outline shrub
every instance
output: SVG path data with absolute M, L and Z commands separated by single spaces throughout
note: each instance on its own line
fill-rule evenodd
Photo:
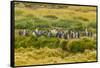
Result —
M 96 29 L 97 25 L 96 26 L 96 22 L 92 22 L 88 24 L 88 27 L 92 27 L 92 28 Z
M 59 46 L 59 40 L 58 40 L 55 38 L 49 38 L 45 40 L 47 41 L 46 42 L 45 46 L 49 48 L 58 48 Z
M 26 19 L 17 20 L 15 24 L 15 28 L 18 29 L 28 29 L 32 28 L 33 25 L 31 20 L 29 20 L 25 18 Z
M 13 47 L 17 48 L 20 48 L 23 40 L 26 38 L 24 37 L 16 36 L 15 39 L 15 46 Z
M 51 19 L 55 19 L 59 18 L 53 15 L 47 15 L 43 17 Z
M 84 52 L 85 49 L 84 46 L 83 42 L 80 40 L 74 40 L 70 42 L 69 41 L 67 48 L 69 52 L 74 52 L 72 53 L 80 52 Z
M 59 42 L 61 41 L 55 38 L 47 38 L 43 36 L 39 37 L 31 36 L 26 37 L 22 36 L 16 36 L 15 43 L 15 48 L 20 48 L 21 47 L 25 48 L 30 47 L 37 48 L 37 49 L 46 47 L 51 48 L 58 48 L 59 46 Z
M 96 40 L 88 38 L 83 38 L 82 41 L 84 44 L 85 49 L 87 49 L 91 50 L 96 49 Z
M 38 41 L 36 37 L 30 36 L 31 37 L 27 36 L 29 37 L 21 36 L 16 36 L 15 41 L 15 48 L 20 48 L 21 47 L 25 48 L 30 47 L 34 47 L 39 48 L 39 46 L 37 46 L 37 41 Z M 35 42 L 35 43 L 34 44 L 34 42 Z
M 60 46 L 62 49 L 63 50 L 67 51 L 67 45 L 68 41 L 64 40 L 63 40 L 60 45 Z
M 94 40 L 90 38 L 83 38 L 79 40 L 73 40 L 68 42 L 67 48 L 69 52 L 75 52 L 73 53 L 78 52 L 85 52 L 83 51 L 87 49 L 90 50 L 95 50 L 96 48 L 96 40 Z

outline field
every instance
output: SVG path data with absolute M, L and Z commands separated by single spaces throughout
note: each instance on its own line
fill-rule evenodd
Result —
M 67 63 L 82 62 L 89 62 L 96 61 L 96 48 L 97 50 L 96 44 L 97 40 L 96 39 L 96 7 L 84 6 L 79 6 L 63 5 L 47 4 L 43 4 L 37 3 L 39 4 L 33 3 L 27 3 L 15 2 L 15 43 L 14 47 L 15 51 L 14 50 L 15 60 L 15 65 L 18 66 L 32 65 L 47 64 Z M 72 30 L 74 32 L 80 32 L 80 37 L 78 38 L 71 38 L 67 39 L 61 38 L 55 37 L 57 36 L 48 37 L 47 33 L 47 31 L 53 30 L 54 29 L 61 30 L 65 32 L 67 32 L 70 30 Z M 36 36 L 31 33 L 37 29 L 46 32 L 45 34 L 40 36 Z M 92 36 L 85 36 L 82 34 L 87 28 L 87 31 L 92 32 Z M 27 33 L 29 34 L 25 35 L 19 34 L 20 31 L 24 31 L 22 30 L 26 30 L 28 31 Z
M 22 66 L 23 64 L 23 66 L 26 65 L 35 65 L 46 64 L 50 64 L 65 63 L 70 63 L 75 62 L 73 63 L 78 62 L 87 62 L 96 61 L 96 51 L 86 51 L 83 53 L 77 53 L 73 54 L 75 53 L 70 53 L 62 50 L 59 48 L 55 49 L 45 48 L 38 49 L 30 48 L 23 49 L 25 48 L 18 48 L 20 49 L 16 49 L 15 58 L 16 65 Z

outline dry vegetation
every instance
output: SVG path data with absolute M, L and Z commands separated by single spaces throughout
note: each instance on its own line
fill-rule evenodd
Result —
M 65 63 L 80 62 L 87 62 L 96 61 L 96 51 L 93 51 L 87 50 L 83 53 L 72 53 L 65 51 L 63 51 L 63 50 L 59 48 L 55 49 L 51 49 L 46 47 L 44 48 L 37 49 L 31 48 L 20 48 L 15 50 L 15 59 L 16 65 L 22 66 L 23 64 L 23 66 L 26 65 L 33 65 L 46 64 L 50 64 Z
M 49 29 L 56 26 L 52 25 L 54 24 L 57 24 L 56 28 L 57 27 L 63 28 L 67 30 L 68 29 L 75 29 L 82 30 L 86 27 L 90 28 L 88 29 L 94 32 L 95 35 L 96 33 L 96 9 L 95 7 L 77 6 L 59 5 L 61 6 L 54 5 L 56 6 L 55 8 L 53 4 L 53 6 L 49 4 L 49 7 L 48 4 L 44 4 L 44 5 L 41 4 L 37 6 L 37 5 L 33 3 L 28 4 L 22 3 L 19 2 L 18 4 L 16 1 L 15 12 L 15 32 L 16 30 L 15 39 L 15 62 L 16 66 L 30 65 L 47 64 L 65 63 L 80 62 L 85 62 L 96 61 L 96 40 L 93 36 L 93 38 L 83 38 L 76 40 L 78 39 L 73 39 L 68 40 L 60 39 L 53 38 L 49 39 L 45 37 L 42 37 L 38 38 L 33 36 L 23 37 L 17 35 L 17 30 L 21 29 L 26 28 L 30 30 L 36 29 L 32 26 L 42 25 L 46 25 L 45 24 L 49 26 L 50 27 L 46 29 Z M 82 24 L 80 25 L 76 24 L 78 23 Z M 58 26 L 61 25 L 63 26 Z M 42 29 L 41 27 L 40 29 Z M 41 6 L 43 7 L 40 7 Z

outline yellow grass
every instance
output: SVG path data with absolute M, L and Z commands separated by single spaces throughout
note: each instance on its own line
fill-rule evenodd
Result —
M 16 9 L 14 10 L 18 11 L 22 11 L 23 15 L 20 16 L 22 17 L 18 16 L 17 15 L 17 19 L 21 19 L 20 18 L 28 15 L 32 15 L 37 17 L 41 17 L 47 15 L 54 15 L 61 19 L 68 19 L 66 20 L 70 19 L 73 20 L 73 17 L 82 17 L 87 19 L 91 22 L 96 20 L 96 10 L 95 12 L 96 8 L 94 7 L 82 7 L 74 6 L 74 9 L 73 7 L 62 9 L 52 9 L 44 8 L 40 8 L 35 10 L 35 9 L 26 8 L 22 8 L 16 7 Z M 90 10 L 88 9 L 93 10 L 95 11 L 83 12 L 81 12 L 87 10 Z M 75 10 L 78 9 L 83 11 L 77 11 Z
M 67 52 L 62 50 L 59 48 L 55 49 L 43 48 L 39 49 L 29 48 L 17 48 L 19 49 L 15 49 L 15 60 L 16 66 L 32 65 L 45 64 L 50 64 L 65 63 L 80 62 L 85 62 L 96 61 L 96 51 L 91 51 L 87 50 L 83 53 L 75 53 L 77 54 Z

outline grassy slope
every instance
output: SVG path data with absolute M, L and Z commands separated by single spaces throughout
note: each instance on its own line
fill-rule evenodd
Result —
M 61 63 L 77 62 L 85 62 L 92 61 L 96 61 L 96 51 L 94 50 L 85 50 L 85 52 L 83 53 L 72 53 L 65 51 L 60 48 L 52 49 L 46 47 L 44 48 L 37 49 L 33 48 L 19 48 L 15 49 L 15 64 L 18 65 L 27 65 L 40 64 Z M 84 7 L 71 6 L 67 8 L 58 9 L 54 9 L 42 8 L 36 9 L 21 7 L 20 8 L 19 6 L 15 8 L 15 19 L 16 23 L 14 24 L 16 24 L 18 20 L 20 22 L 17 23 L 22 23 L 19 20 L 22 20 L 26 19 L 25 20 L 34 23 L 30 20 L 33 20 L 34 17 L 38 17 L 37 18 L 45 20 L 50 21 L 49 24 L 53 22 L 51 21 L 55 21 L 56 20 L 51 20 L 43 17 L 43 16 L 52 15 L 58 17 L 57 21 L 58 20 L 59 22 L 59 19 L 66 20 L 79 21 L 85 23 L 86 26 L 87 24 L 92 22 L 96 22 L 96 14 L 95 12 L 96 8 L 94 7 L 86 7 L 82 6 Z M 31 17 L 29 18 L 26 17 Z M 26 45 L 29 46 L 31 45 Z
M 60 19 L 69 19 L 73 20 L 74 17 L 81 17 L 85 18 L 89 20 L 89 22 L 97 20 L 96 19 L 96 15 L 95 11 L 82 12 L 85 10 L 89 10 L 90 9 L 95 10 L 95 8 L 91 7 L 90 8 L 84 7 L 80 7 L 80 10 L 82 11 L 76 11 L 76 10 L 78 7 L 76 6 L 77 7 L 72 8 L 74 7 L 70 7 L 65 9 L 66 8 L 62 9 L 55 9 L 41 8 L 43 9 L 40 8 L 35 10 L 35 9 L 28 8 L 24 8 L 16 7 L 15 11 L 16 9 L 16 12 L 17 16 L 16 14 L 16 20 L 22 19 L 23 18 L 27 16 L 28 15 L 32 15 L 40 18 L 46 15 L 52 15 L 56 16 Z M 18 15 L 19 12 L 21 15 Z M 84 9 L 84 10 L 83 11 L 83 9 Z M 75 8 L 76 8 L 76 9 L 75 9 Z
M 64 63 L 79 62 L 85 62 L 96 61 L 96 51 L 91 51 L 87 50 L 83 53 L 71 53 L 64 51 L 59 48 L 55 49 L 45 48 L 38 49 L 30 48 L 24 48 L 26 49 L 22 48 L 18 48 L 20 49 L 16 49 L 15 52 L 15 61 L 16 65 L 32 65 L 45 64 L 49 64 Z

